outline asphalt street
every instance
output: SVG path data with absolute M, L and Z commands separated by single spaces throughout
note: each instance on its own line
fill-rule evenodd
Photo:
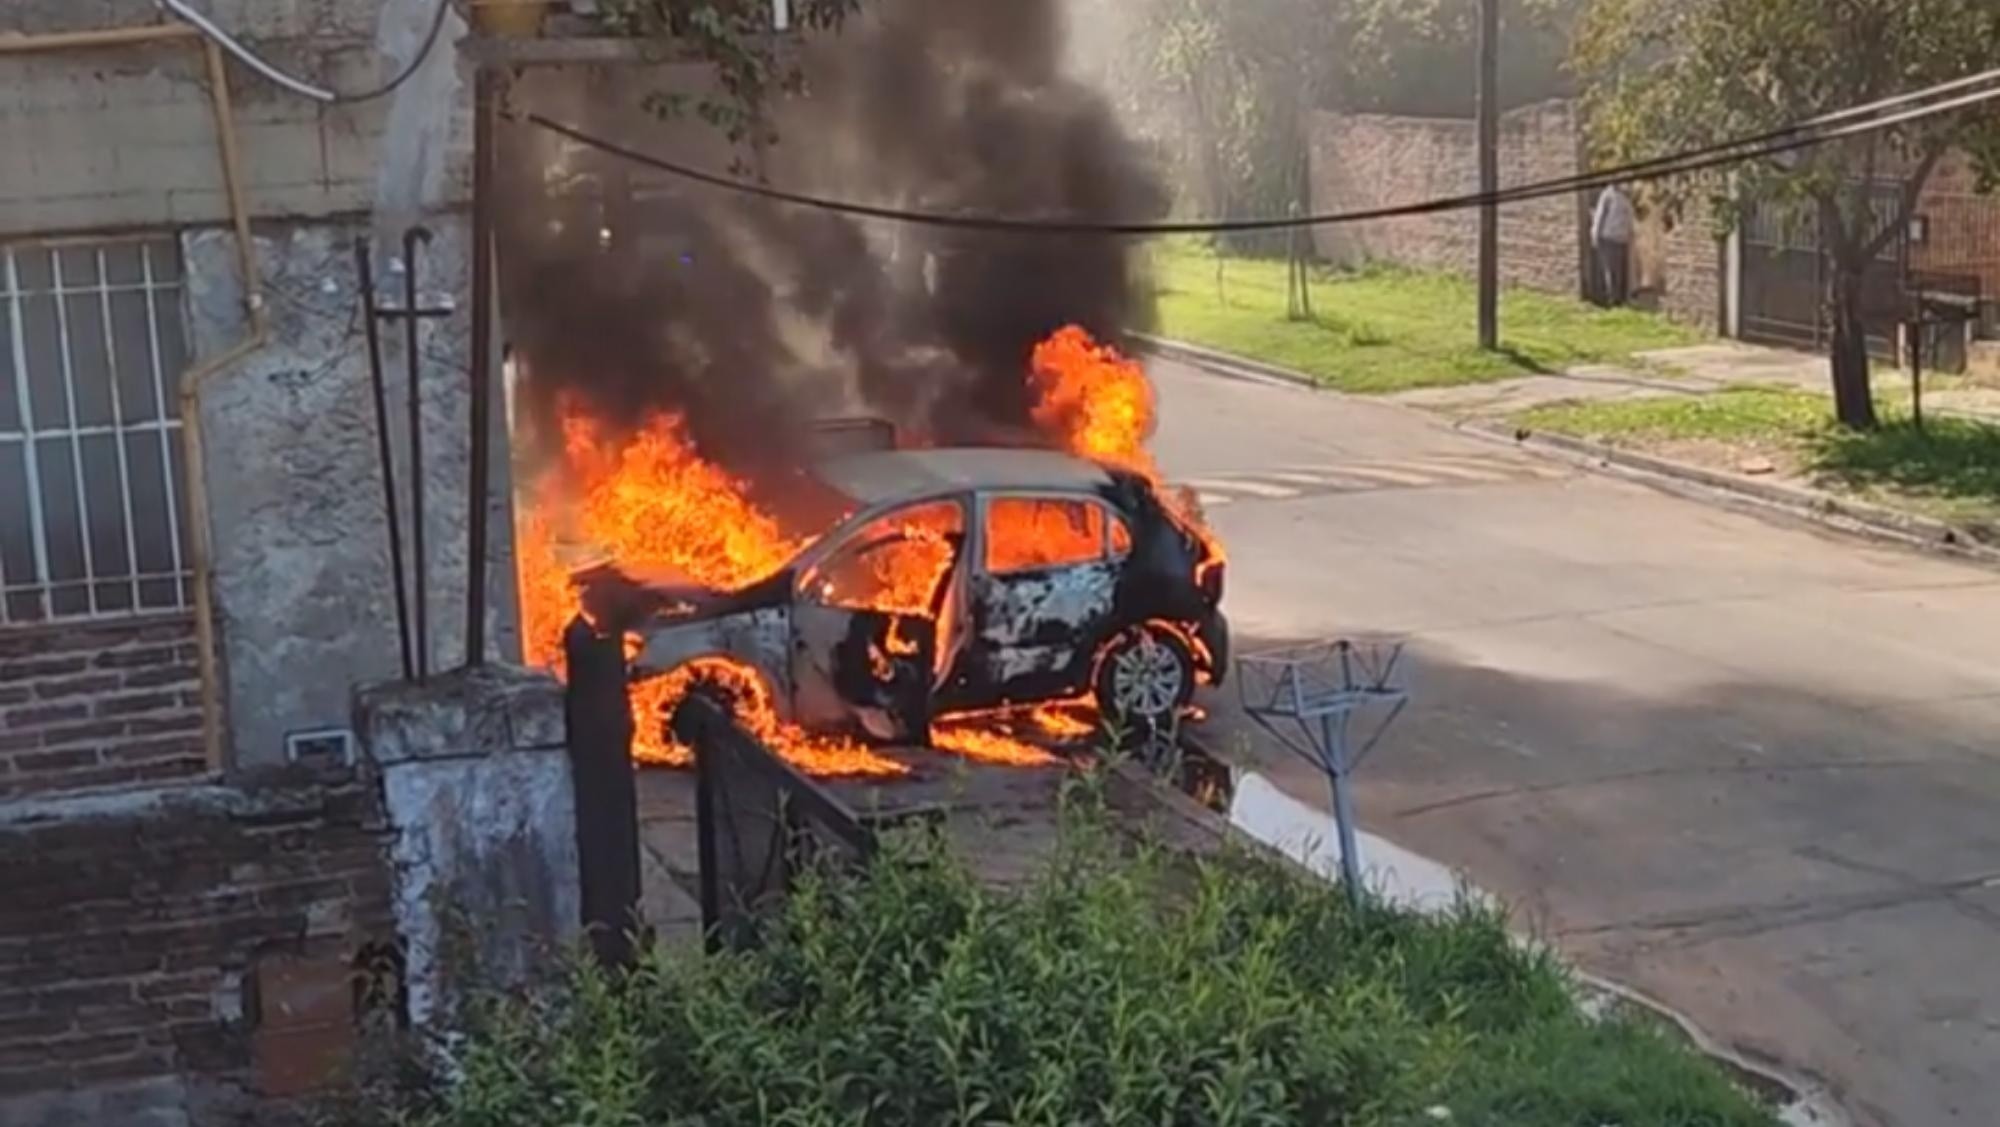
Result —
M 2000 1110 L 2000 702 L 2000 572 L 1726 511 L 1468 438 L 1408 408 L 1225 378 L 1154 360 L 1164 414 L 1157 444 L 1170 477 L 1200 489 L 1232 555 L 1227 602 L 1241 648 L 1285 640 L 1388 635 L 1411 643 L 1415 704 L 1363 772 L 1361 818 L 1369 830 L 1462 870 L 1582 964 L 1666 1000 L 1742 1051 L 1821 1078 L 1864 1124 L 1991 1124 Z M 1220 746 L 1264 769 L 1291 793 L 1325 803 L 1314 771 L 1241 723 L 1224 692 L 1215 703 Z

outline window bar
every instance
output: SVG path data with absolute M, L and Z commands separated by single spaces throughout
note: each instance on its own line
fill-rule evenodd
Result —
M 157 293 L 152 261 L 153 241 L 141 242 L 142 279 L 147 291 L 146 306 L 150 360 L 156 386 L 157 410 L 161 424 L 159 431 L 162 480 L 167 486 L 167 516 L 175 582 L 174 604 L 178 606 L 186 603 L 185 588 L 182 579 L 185 571 L 177 508 L 181 485 L 173 476 L 168 420 L 175 417 L 172 412 L 177 400 L 169 398 L 160 352 L 160 339 L 157 310 Z M 193 474 L 204 472 L 201 466 L 189 466 L 188 473 Z
M 23 457 L 36 573 L 34 577 L 42 619 L 52 617 L 52 605 L 47 586 L 50 577 L 37 452 L 35 448 L 36 428 L 30 396 L 17 256 L 13 248 L 0 248 L 0 255 L 4 255 L 7 285 L 12 317 L 14 365 L 18 400 L 23 426 Z
M 94 580 L 96 576 L 92 545 L 92 525 L 82 464 L 81 437 L 77 432 L 81 424 L 77 409 L 71 344 L 65 300 L 60 296 L 53 296 L 58 328 L 59 349 L 68 417 L 69 433 L 83 563 L 84 578 Z M 64 286 L 60 252 L 48 250 L 54 289 L 59 290 Z M 95 582 L 86 587 L 88 613 L 94 617 L 98 612 Z
M 111 435 L 115 451 L 118 479 L 123 508 L 127 566 L 131 581 L 131 610 L 136 613 L 143 610 L 132 495 L 132 479 L 127 458 L 125 436 L 122 425 L 126 421 L 122 403 L 116 336 L 112 313 L 106 256 L 103 247 L 96 249 L 97 275 L 101 284 L 99 295 L 113 423 Z M 164 482 L 165 489 L 171 506 L 172 482 Z

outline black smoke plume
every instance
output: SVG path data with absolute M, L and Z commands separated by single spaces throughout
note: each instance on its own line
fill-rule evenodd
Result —
M 797 466 L 812 419 L 873 413 L 941 441 L 972 441 L 1027 429 L 1026 367 L 1034 345 L 1069 322 L 1113 342 L 1150 321 L 1150 303 L 1130 270 L 1131 240 L 1110 237 L 976 233 L 865 222 L 671 181 L 600 155 L 563 149 L 528 125 L 513 125 L 503 159 L 502 296 L 509 340 L 526 373 L 516 408 L 545 436 L 562 396 L 578 396 L 599 419 L 635 426 L 657 410 L 680 413 L 702 454 L 758 483 Z M 777 141 L 759 156 L 769 182 L 794 190 L 928 211 L 1074 219 L 1143 220 L 1164 213 L 1167 195 L 1102 98 L 1059 72 L 1063 35 L 1057 0 L 865 0 L 864 12 L 840 33 L 814 42 L 805 58 L 806 92 L 773 108 Z M 552 96 L 534 107 L 592 132 L 661 152 L 687 128 L 665 129 L 626 100 Z M 712 151 L 706 167 L 723 168 L 730 156 Z

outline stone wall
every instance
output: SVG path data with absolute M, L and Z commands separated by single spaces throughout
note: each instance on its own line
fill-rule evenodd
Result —
M 0 800 L 44 792 L 192 777 L 205 771 L 199 675 L 192 618 L 176 615 L 126 621 L 0 630 Z
M 226 218 L 216 130 L 201 51 L 190 41 L 0 57 L 0 151 L 11 155 L 0 183 L 0 235 L 212 223 Z M 393 100 L 330 107 L 280 90 L 232 60 L 227 67 L 237 119 L 247 195 L 260 215 L 321 216 L 366 209 L 375 197 L 380 143 Z M 282 70 L 336 90 L 366 90 L 386 77 L 375 28 L 385 9 L 381 0 L 209 0 L 197 6 Z M 5 30 L 32 34 L 157 24 L 164 18 L 151 0 L 8 0 Z M 468 167 L 461 142 L 448 165 L 449 198 L 463 199 Z M 395 10 L 429 11 L 429 0 L 389 0 Z
M 288 732 L 348 726 L 353 686 L 400 676 L 399 646 L 375 415 L 352 243 L 369 228 L 357 222 L 260 225 L 256 242 L 272 329 L 268 345 L 203 387 L 201 401 L 214 564 L 213 587 L 220 618 L 232 764 L 245 767 L 281 761 Z M 460 215 L 433 218 L 434 240 L 419 260 L 420 300 L 429 306 L 455 302 L 458 312 L 422 327 L 425 519 L 432 669 L 448 669 L 463 661 L 470 407 L 466 224 Z M 222 231 L 195 231 L 184 238 L 192 337 L 200 356 L 223 352 L 246 333 L 232 240 Z M 496 656 L 516 652 L 514 581 L 504 411 L 494 411 L 488 642 Z M 411 560 L 405 346 L 400 324 L 386 323 L 383 350 L 406 564 Z M 377 250 L 377 267 L 385 301 L 401 301 L 396 246 Z
M 1313 211 L 1334 212 L 1377 208 L 1472 193 L 1478 189 L 1474 122 L 1467 120 L 1315 112 L 1308 119 Z M 1469 275 L 1477 269 L 1477 212 L 1459 211 L 1321 227 L 1315 233 L 1317 251 L 1328 261 L 1344 266 L 1376 261 Z M 1575 296 L 1582 294 L 1586 201 L 1572 195 L 1505 206 L 1500 215 L 1500 264 L 1503 284 Z M 1555 101 L 1524 107 L 1503 115 L 1500 134 L 1501 184 L 1507 186 L 1577 174 L 1581 163 L 1575 110 L 1569 102 Z
M 19 802 L 0 808 L 0 1120 L 13 1127 L 144 1124 L 153 1127 L 225 1121 L 229 1109 L 263 1098 L 296 1096 L 331 1074 L 356 1037 L 351 967 L 370 942 L 392 941 L 391 888 L 379 802 L 373 788 L 350 781 L 294 778 L 246 790 L 198 787 Z

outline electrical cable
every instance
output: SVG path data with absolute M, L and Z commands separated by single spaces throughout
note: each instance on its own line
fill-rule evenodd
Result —
M 670 161 L 594 135 L 536 112 L 508 112 L 508 116 L 613 156 L 701 184 L 770 201 L 863 218 L 932 227 L 1027 234 L 1134 236 L 1219 234 L 1317 227 L 1436 213 L 1494 204 L 1509 204 L 1579 192 L 1623 182 L 1661 179 L 1800 150 L 2000 99 L 2000 84 L 1940 102 L 1930 102 L 1895 114 L 1878 115 L 1881 109 L 1930 99 L 2000 79 L 1999 68 L 1814 118 L 1778 129 L 1595 172 L 1528 183 L 1492 193 L 1476 193 L 1354 211 L 1275 218 L 1156 222 L 1120 222 L 1044 219 L 921 211 L 857 203 L 778 189 Z M 1850 122 L 1828 130 L 1825 126 L 1836 122 Z
M 436 47 L 450 12 L 450 0 L 439 0 L 424 40 L 401 71 L 379 86 L 359 92 L 338 92 L 312 84 L 287 74 L 256 54 L 184 0 L 156 0 L 156 4 L 192 26 L 254 71 L 282 89 L 324 104 L 339 105 L 362 103 L 388 96 L 411 80 Z
M 1822 127 L 1873 114 L 1911 102 L 1922 101 L 1972 87 L 2000 80 L 2000 68 L 1994 68 L 1961 78 L 1806 119 L 1765 131 L 1682 151 L 1665 157 L 1653 158 L 1625 166 L 1626 171 L 1643 170 L 1651 166 L 1672 161 L 1698 158 L 1746 147 L 1779 141 Z

